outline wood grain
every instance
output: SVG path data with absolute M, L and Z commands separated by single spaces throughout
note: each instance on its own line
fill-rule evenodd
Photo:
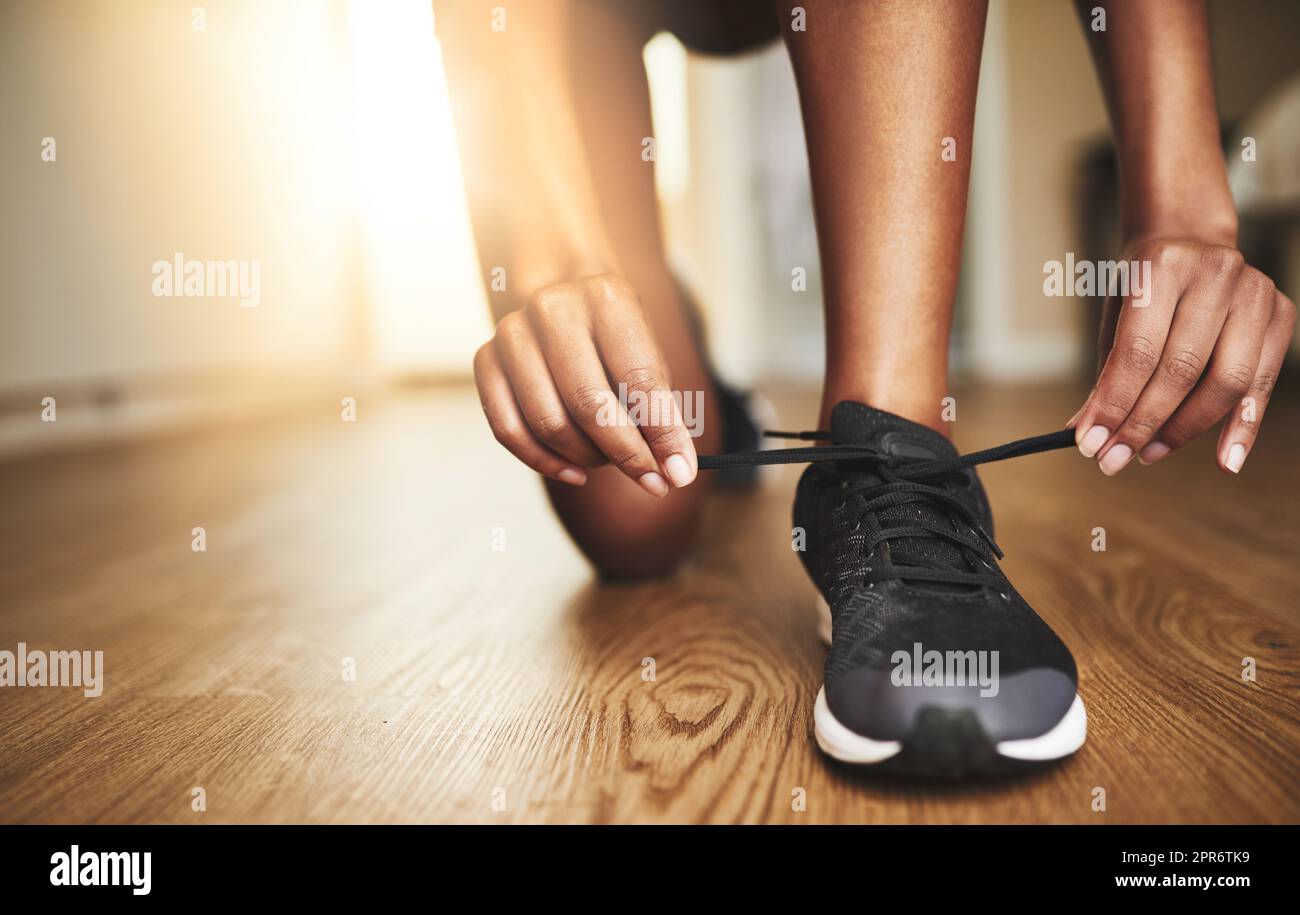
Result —
M 1135 467 L 1109 481 L 1073 452 L 1036 456 L 985 469 L 1009 576 L 1075 651 L 1090 719 L 1089 741 L 1074 759 L 1028 779 L 960 787 L 881 781 L 828 763 L 811 744 L 810 715 L 823 661 L 806 581 L 789 544 L 789 499 L 799 468 L 784 469 L 758 493 L 718 495 L 709 507 L 707 546 L 674 579 L 636 586 L 599 586 L 552 518 L 537 484 L 491 441 L 470 391 L 452 388 L 363 399 L 356 424 L 331 412 L 7 464 L 0 473 L 0 648 L 103 649 L 107 684 L 98 700 L 66 688 L 0 688 L 0 820 L 8 822 L 774 822 L 779 823 L 1294 822 L 1300 819 L 1298 638 L 1300 510 L 1295 497 L 1300 408 L 1278 401 L 1241 478 L 1219 474 L 1206 441 L 1152 469 Z M 959 395 L 958 445 L 969 450 L 1060 426 L 1077 404 L 1077 391 L 989 389 Z M 779 404 L 788 426 L 807 426 L 814 399 L 796 395 Z M 206 527 L 207 552 L 190 550 L 190 529 Z M 1257 683 L 1239 677 L 1245 656 L 1258 659 Z M 206 789 L 207 811 L 191 810 L 192 787 Z M 1108 550 L 1091 550 L 1094 527 L 1107 529 Z M 1106 789 L 1107 810 L 1092 811 L 1093 788 Z M 344 658 L 356 659 L 356 681 L 343 677 Z M 803 788 L 807 810 L 791 809 L 794 790 Z M 655 680 L 643 679 L 643 658 L 654 658 Z M 505 530 L 505 550 L 491 549 L 496 528 Z

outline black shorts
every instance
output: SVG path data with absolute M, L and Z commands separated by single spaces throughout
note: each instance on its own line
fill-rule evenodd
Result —
M 654 31 L 665 30 L 671 32 L 688 48 L 699 53 L 721 55 L 742 53 L 770 43 L 780 35 L 780 23 L 772 0 L 646 0 L 642 4 L 633 0 L 633 4 L 645 7 Z

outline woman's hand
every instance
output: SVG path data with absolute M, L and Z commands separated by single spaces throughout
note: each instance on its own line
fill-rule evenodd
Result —
M 1246 264 L 1235 247 L 1184 240 L 1161 240 L 1132 244 L 1125 260 L 1150 263 L 1150 287 L 1141 298 L 1114 296 L 1107 300 L 1101 331 L 1102 369 L 1095 387 L 1075 419 L 1076 441 L 1083 455 L 1097 458 L 1103 474 L 1114 475 L 1136 455 L 1142 463 L 1155 462 L 1193 439 L 1227 416 L 1219 442 L 1216 460 L 1222 470 L 1239 473 L 1252 445 L 1294 329 L 1296 306 L 1263 274 Z
M 670 388 L 664 363 L 634 289 L 618 276 L 603 274 L 546 286 L 533 294 L 524 308 L 507 314 L 496 326 L 495 336 L 475 353 L 474 374 L 482 405 L 496 439 L 526 465 L 545 476 L 578 486 L 586 482 L 585 469 L 611 463 L 653 496 L 666 496 L 670 485 L 681 488 L 693 482 L 698 468 L 695 449 Z M 633 405 L 632 416 L 610 383 Z

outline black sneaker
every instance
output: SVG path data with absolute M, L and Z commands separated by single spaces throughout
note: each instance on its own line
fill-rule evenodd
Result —
M 801 439 L 829 438 L 833 445 L 701 458 L 701 467 L 814 461 L 798 482 L 793 522 L 806 538 L 801 558 L 818 591 L 831 647 L 814 713 L 816 741 L 833 758 L 891 773 L 934 776 L 1009 773 L 1070 755 L 1084 743 L 1087 717 L 1077 690 L 1077 671 L 1069 650 L 1014 589 L 998 567 L 989 504 L 972 465 L 1074 445 L 1071 429 L 960 457 L 946 438 L 929 428 L 862 404 L 845 401 L 834 408 L 830 433 L 797 433 Z

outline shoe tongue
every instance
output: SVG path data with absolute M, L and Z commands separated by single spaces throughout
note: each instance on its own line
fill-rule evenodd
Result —
M 834 406 L 831 417 L 831 431 L 834 442 L 866 445 L 902 460 L 924 460 L 956 458 L 957 451 L 948 439 L 934 430 L 897 415 L 859 403 L 846 401 Z M 954 544 L 937 536 L 895 538 L 886 542 L 893 564 L 951 568 L 963 571 L 971 569 L 961 550 Z M 879 509 L 875 514 L 883 530 L 893 527 L 912 526 L 925 523 L 952 529 L 956 527 L 941 503 L 918 501 Z M 965 590 L 962 586 L 917 581 L 916 586 L 939 591 Z
M 903 459 L 919 459 L 954 458 L 958 455 L 951 442 L 935 430 L 897 415 L 856 402 L 844 401 L 833 407 L 831 418 L 832 439 L 837 443 L 867 445 Z

